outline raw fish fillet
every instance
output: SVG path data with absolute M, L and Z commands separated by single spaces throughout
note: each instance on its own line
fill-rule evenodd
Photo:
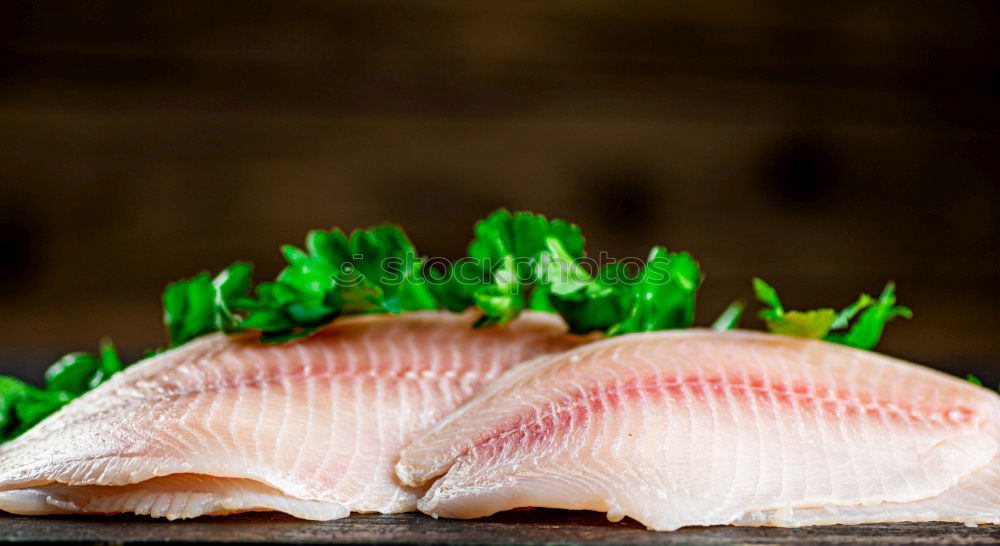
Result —
M 135 484 L 115 486 L 78 486 L 56 483 L 25 489 L 7 491 L 2 494 L 5 510 L 19 514 L 30 515 L 85 513 L 111 514 L 125 512 L 174 519 L 195 517 L 206 514 L 218 515 L 254 511 L 280 511 L 303 519 L 324 520 L 341 518 L 349 514 L 342 504 L 316 500 L 304 500 L 291 497 L 258 481 L 242 478 L 218 478 L 194 474 L 174 474 L 168 476 L 152 478 Z
M 396 468 L 402 483 L 418 487 L 441 475 L 418 504 L 419 509 L 434 516 L 472 518 L 526 506 L 604 511 L 612 521 L 629 516 L 655 530 L 672 530 L 683 526 L 727 524 L 796 526 L 814 524 L 944 520 L 974 524 L 1000 521 L 1000 395 L 934 370 L 873 353 L 820 341 L 741 331 L 684 330 L 624 336 L 599 342 L 513 368 L 403 450 Z
M 522 360 L 576 346 L 586 339 L 567 335 L 564 323 L 553 315 L 529 313 L 503 328 L 473 329 L 474 316 L 435 312 L 342 319 L 307 339 L 284 345 L 262 345 L 251 335 L 210 335 L 139 363 L 63 408 L 17 439 L 0 447 L 0 510 L 23 514 L 79 512 L 108 513 L 131 512 L 171 518 L 260 510 L 279 510 L 302 518 L 323 520 L 347 516 L 351 511 L 392 513 L 414 510 L 423 489 L 399 486 L 391 472 L 400 448 L 472 394 L 477 387 Z

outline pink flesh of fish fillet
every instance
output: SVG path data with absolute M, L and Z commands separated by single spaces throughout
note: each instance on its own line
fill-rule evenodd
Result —
M 468 519 L 523 506 L 605 511 L 613 521 L 629 516 L 655 530 L 672 530 L 683 526 L 727 524 L 787 526 L 897 521 L 957 521 L 969 524 L 1000 522 L 1000 395 L 933 370 L 880 355 L 823 342 L 741 331 L 686 330 L 622 336 L 536 360 L 508 371 L 402 451 L 396 470 L 402 482 L 415 487 L 442 475 L 417 505 L 427 514 Z
M 0 447 L 0 509 L 21 514 L 81 512 L 106 513 L 131 512 L 171 518 L 260 510 L 279 510 L 302 518 L 323 520 L 343 517 L 354 511 L 391 513 L 414 510 L 423 489 L 400 486 L 391 472 L 400 448 L 468 397 L 480 385 L 522 360 L 576 346 L 585 339 L 567 335 L 564 323 L 551 315 L 528 313 L 504 328 L 472 329 L 475 316 L 423 311 L 403 315 L 344 319 L 305 340 L 285 345 L 262 345 L 249 336 L 210 335 L 140 363 L 60 410 L 24 435 Z

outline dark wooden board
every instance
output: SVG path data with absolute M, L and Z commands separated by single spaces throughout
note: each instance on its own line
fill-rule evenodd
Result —
M 439 520 L 416 514 L 390 515 L 358 515 L 332 522 L 306 522 L 278 514 L 253 514 L 172 522 L 134 517 L 26 517 L 0 516 L 0 540 L 25 543 L 130 544 L 134 543 L 303 544 L 577 544 L 792 544 L 1000 544 L 1000 526 L 971 528 L 958 524 L 887 524 L 814 527 L 793 529 L 732 527 L 689 528 L 674 532 L 650 532 L 631 520 L 612 524 L 597 513 L 537 510 L 529 512 L 512 512 L 475 521 Z

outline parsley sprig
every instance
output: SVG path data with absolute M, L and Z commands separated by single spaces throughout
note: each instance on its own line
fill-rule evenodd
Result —
M 256 297 L 235 297 L 232 308 L 245 314 L 245 319 L 238 323 L 237 329 L 262 331 L 261 340 L 265 342 L 288 342 L 308 335 L 344 314 L 383 313 L 397 314 L 408 311 L 435 309 L 439 307 L 438 301 L 423 278 L 421 270 L 422 259 L 403 231 L 396 226 L 383 226 L 367 230 L 356 230 L 349 237 L 339 230 L 310 232 L 304 250 L 289 245 L 281 248 L 288 264 L 275 281 L 260 284 L 256 289 Z
M 103 383 L 124 368 L 113 344 L 108 338 L 101 343 L 97 356 L 83 352 L 69 353 L 49 367 L 45 374 L 45 387 L 40 389 L 12 377 L 0 376 L 0 442 L 6 441 L 21 434 L 75 398 Z
M 613 335 L 689 327 L 693 323 L 697 292 L 704 278 L 698 263 L 687 252 L 670 252 L 661 246 L 653 247 L 643 265 L 614 261 L 602 266 L 588 258 L 579 226 L 533 213 L 499 210 L 477 223 L 467 256 L 444 268 L 436 268 L 420 255 L 401 228 L 389 225 L 346 233 L 339 230 L 309 232 L 302 249 L 288 245 L 281 249 L 287 264 L 274 280 L 253 285 L 251 264 L 238 262 L 213 277 L 207 272 L 168 285 L 163 294 L 163 317 L 171 349 L 213 332 L 257 332 L 262 343 L 284 343 L 300 339 L 342 316 L 371 313 L 396 313 L 443 308 L 456 313 L 475 308 L 481 313 L 475 327 L 503 327 L 526 309 L 559 313 L 574 333 L 602 332 Z M 46 371 L 46 387 L 39 389 L 12 377 L 0 376 L 0 442 L 17 436 L 75 398 L 106 381 L 124 367 L 111 342 L 105 340 L 97 354 L 69 353 Z M 773 287 L 756 278 L 753 283 L 757 297 L 769 307 L 760 313 L 771 331 L 781 334 L 820 338 L 865 349 L 873 348 L 887 322 L 897 316 L 910 317 L 909 309 L 895 305 L 894 284 L 889 283 L 878 300 L 865 295 L 843 310 L 785 311 Z M 743 311 L 743 302 L 733 302 L 712 325 L 721 330 L 735 328 Z
M 870 350 L 878 343 L 887 322 L 897 317 L 912 318 L 911 309 L 896 305 L 895 284 L 889 281 L 878 298 L 863 294 L 853 303 L 838 312 L 830 308 L 824 308 L 805 311 L 789 311 L 784 309 L 775 289 L 760 278 L 753 278 L 753 287 L 757 298 L 768 307 L 758 314 L 766 322 L 768 329 L 774 333 L 801 337 L 821 339 L 861 349 Z
M 584 240 L 577 225 L 526 212 L 511 213 L 501 209 L 477 224 L 474 239 L 469 247 L 469 262 L 457 264 L 446 275 L 450 280 L 461 278 L 462 289 L 450 291 L 457 299 L 449 308 L 458 309 L 474 306 L 483 312 L 477 326 L 503 325 L 519 315 L 525 308 L 557 312 L 565 319 L 573 333 L 600 331 L 613 335 L 691 326 L 694 314 L 695 295 L 703 277 L 697 263 L 688 253 L 672 253 L 661 247 L 654 247 L 645 264 L 637 273 L 629 271 L 623 262 L 611 262 L 592 274 L 585 264 Z
M 237 263 L 222 271 L 213 280 L 208 273 L 201 273 L 193 278 L 172 283 L 167 286 L 163 295 L 164 323 L 168 331 L 171 347 L 179 346 L 195 338 L 217 331 L 236 331 L 240 322 L 235 313 L 235 303 L 245 296 L 250 289 L 252 266 L 246 263 Z

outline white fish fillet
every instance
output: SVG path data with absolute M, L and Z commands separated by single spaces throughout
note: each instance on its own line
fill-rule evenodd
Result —
M 309 519 L 333 519 L 355 511 L 391 513 L 414 510 L 423 489 L 399 486 L 391 472 L 400 448 L 473 393 L 477 387 L 522 360 L 576 346 L 586 340 L 566 334 L 564 322 L 552 315 L 528 313 L 505 328 L 473 329 L 474 316 L 435 312 L 342 319 L 307 339 L 284 345 L 261 345 L 251 336 L 210 335 L 142 362 L 66 406 L 22 436 L 0 447 L 0 510 L 25 514 L 73 512 L 132 512 L 172 518 L 255 510 L 278 510 Z
M 511 369 L 402 451 L 396 470 L 403 484 L 419 486 L 442 474 L 418 505 L 426 514 L 467 519 L 525 506 L 605 511 L 613 521 L 628 515 L 655 530 L 714 524 L 787 525 L 935 520 L 988 523 L 1000 518 L 997 457 L 1000 450 L 1000 397 L 990 391 L 933 370 L 869 352 L 818 341 L 740 331 L 686 330 L 625 336 L 598 342 Z
M 735 523 L 742 525 L 759 525 L 792 526 L 889 522 L 940 521 L 965 523 L 971 525 L 986 523 L 1000 524 L 1000 459 L 996 458 L 985 467 L 961 479 L 957 485 L 934 497 L 907 503 L 882 503 L 866 506 L 831 506 L 748 513 Z
M 238 478 L 218 478 L 195 474 L 174 474 L 168 476 L 153 478 L 135 484 L 115 486 L 74 486 L 56 483 L 2 493 L 5 510 L 19 514 L 32 515 L 82 513 L 131 513 L 176 519 L 254 511 L 280 511 L 303 519 L 322 520 L 338 519 L 349 515 L 350 509 L 345 505 L 334 502 L 298 499 L 287 495 L 258 481 Z

